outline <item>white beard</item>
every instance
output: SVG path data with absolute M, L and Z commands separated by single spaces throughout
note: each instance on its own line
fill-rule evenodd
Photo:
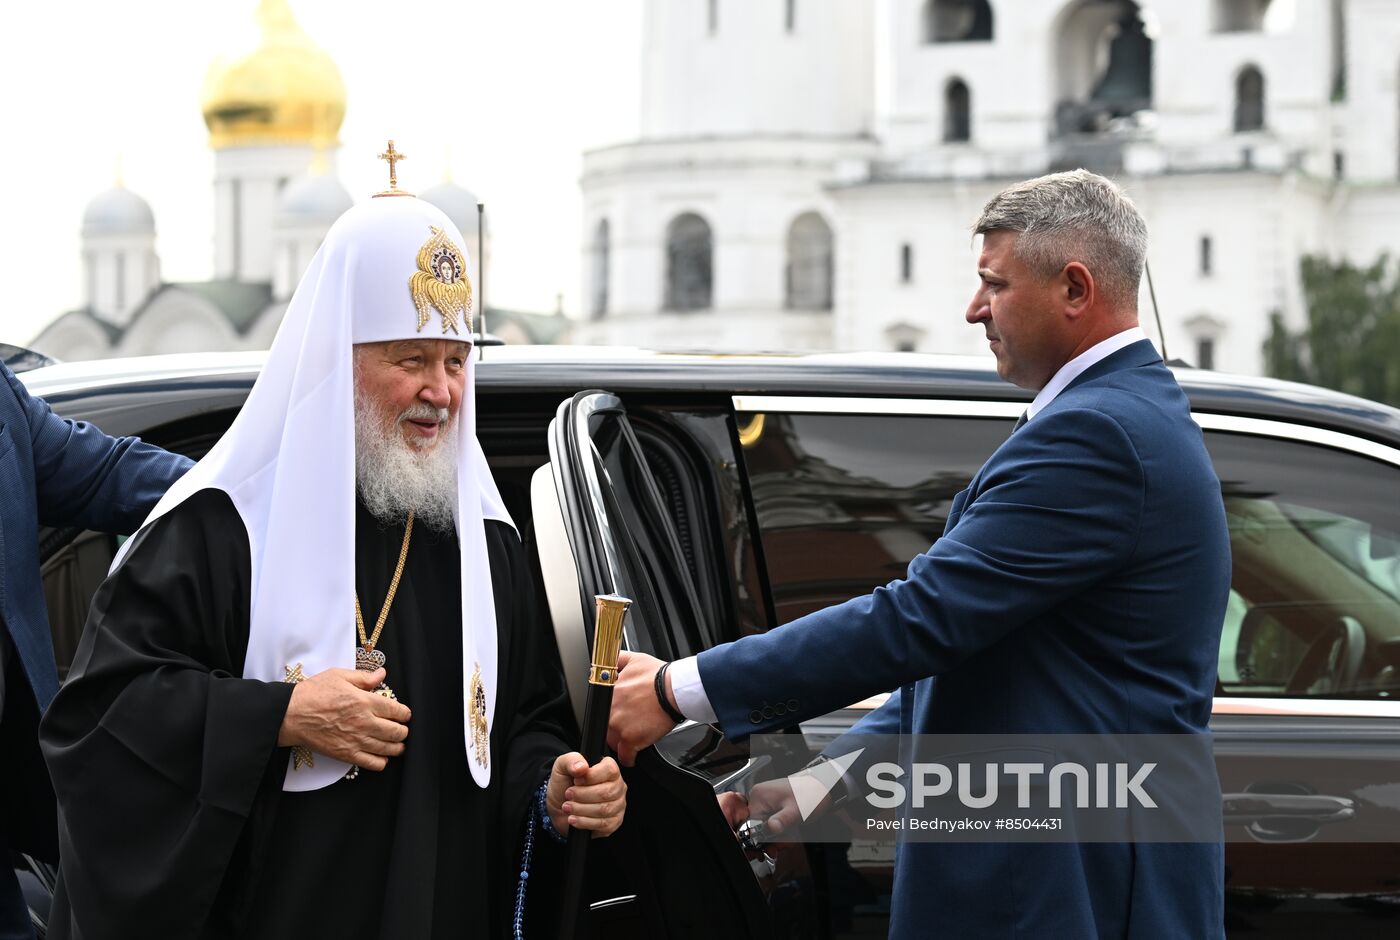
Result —
M 357 488 L 366 508 L 381 522 L 392 525 L 402 523 L 412 510 L 416 522 L 443 533 L 453 532 L 457 490 L 457 423 L 449 418 L 446 409 L 435 409 L 421 402 L 400 413 L 390 422 L 380 406 L 357 388 L 355 400 L 355 452 Z M 436 417 L 440 422 L 436 444 L 427 451 L 413 447 L 405 440 L 401 428 L 405 420 Z

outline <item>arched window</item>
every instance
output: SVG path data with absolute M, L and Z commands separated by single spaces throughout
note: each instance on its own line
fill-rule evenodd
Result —
M 834 243 L 832 229 L 817 212 L 807 212 L 797 217 L 790 227 L 787 239 L 787 256 L 785 298 L 785 307 L 795 310 L 831 310 L 833 305 Z
M 1236 80 L 1234 127 L 1236 132 L 1263 130 L 1265 124 L 1265 84 L 1263 75 L 1257 67 L 1249 64 L 1238 73 Z
M 125 277 L 126 273 L 125 254 L 119 251 L 115 256 L 115 313 L 124 313 L 126 305 Z
M 1213 370 L 1215 366 L 1215 353 L 1216 341 L 1214 337 L 1198 337 L 1196 341 L 1196 366 L 1203 370 Z
M 1080 0 L 1065 7 L 1055 21 L 1053 50 L 1056 74 L 1056 131 L 1057 135 L 1102 134 L 1115 119 L 1128 117 L 1153 107 L 1153 64 L 1154 42 L 1140 5 L 1132 0 Z
M 923 39 L 925 43 L 972 41 L 990 41 L 993 37 L 993 14 L 988 0 L 926 0 L 923 11 Z
M 602 319 L 608 312 L 610 250 L 610 233 L 609 224 L 606 219 L 601 219 L 596 227 L 591 248 L 592 261 L 591 284 L 591 313 L 594 320 Z
M 706 309 L 712 306 L 712 276 L 713 240 L 710 226 L 702 217 L 693 213 L 685 213 L 672 220 L 667 229 L 666 240 L 666 271 L 664 307 L 668 310 L 683 311 Z
M 971 140 L 971 106 L 970 91 L 966 83 L 955 77 L 946 85 L 944 105 L 944 142 L 967 142 Z
M 1225 331 L 1225 322 L 1208 314 L 1200 314 L 1187 320 L 1185 324 L 1193 345 L 1197 367 L 1203 369 L 1216 369 L 1219 345 Z
M 1279 16 L 1269 17 L 1271 0 L 1215 0 L 1214 8 L 1214 27 L 1216 32 L 1257 32 L 1265 30 L 1269 19 L 1277 20 Z

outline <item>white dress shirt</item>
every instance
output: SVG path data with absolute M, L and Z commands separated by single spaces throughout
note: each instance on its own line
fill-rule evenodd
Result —
M 1029 406 L 1026 413 L 1027 421 L 1031 420 L 1080 375 L 1092 366 L 1125 347 L 1148 338 L 1142 328 L 1134 326 L 1114 335 L 1098 343 L 1063 365 L 1040 391 Z M 695 657 L 688 657 L 671 663 L 668 672 L 675 701 L 680 712 L 690 720 L 713 724 L 717 718 L 703 687 Z

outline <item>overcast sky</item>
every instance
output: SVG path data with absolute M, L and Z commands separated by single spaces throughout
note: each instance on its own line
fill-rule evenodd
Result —
M 340 137 L 339 176 L 358 201 L 384 185 L 384 163 L 375 159 L 389 136 L 410 157 L 400 168 L 400 186 L 415 192 L 440 180 L 450 151 L 451 175 L 485 201 L 494 243 L 488 286 L 493 306 L 550 311 L 562 292 L 567 313 L 578 310 L 580 241 L 578 180 L 581 150 L 636 137 L 639 111 L 641 0 L 394 0 L 289 0 L 302 27 L 339 65 L 347 90 L 347 115 Z M 56 315 L 82 303 L 79 227 L 85 204 L 121 176 L 153 206 L 164 280 L 201 280 L 212 276 L 212 158 L 198 102 L 205 75 L 216 55 L 242 52 L 256 44 L 255 0 L 70 0 L 60 3 L 7 3 L 0 39 L 1 171 L 6 203 L 0 234 L 0 275 L 5 283 L 0 341 L 27 343 Z M 444 119 L 444 94 L 456 105 Z

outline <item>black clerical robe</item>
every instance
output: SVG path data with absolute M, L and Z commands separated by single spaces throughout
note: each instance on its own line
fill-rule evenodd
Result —
M 524 552 L 513 528 L 487 520 L 486 534 L 499 636 L 499 685 L 491 739 L 492 785 L 483 791 L 472 781 L 464 747 L 458 550 L 456 538 L 416 525 L 398 592 L 378 645 L 387 657 L 388 682 L 413 712 L 405 753 L 385 769 L 303 794 L 281 790 L 289 752 L 275 743 L 293 686 L 240 678 L 249 630 L 250 561 L 246 531 L 226 493 L 205 489 L 143 530 L 125 562 L 100 588 L 67 682 L 44 718 L 41 737 L 60 804 L 61 878 L 50 936 L 98 940 L 127 937 L 403 938 L 508 936 L 526 826 L 534 826 L 535 792 L 576 734 L 552 637 L 538 620 Z M 356 588 L 371 631 L 397 562 L 403 528 L 383 526 L 357 508 Z M 562 853 L 537 832 L 530 894 L 548 902 L 550 866 Z

